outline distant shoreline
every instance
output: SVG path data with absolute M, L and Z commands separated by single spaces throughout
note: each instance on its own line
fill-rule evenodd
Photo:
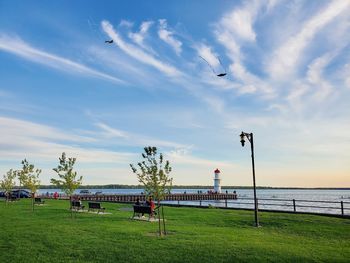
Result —
M 268 189 L 275 190 L 273 189 L 279 190 L 277 189 L 284 190 L 350 190 L 350 187 L 276 187 L 262 186 L 258 186 L 257 189 Z M 109 184 L 107 185 L 82 185 L 77 189 L 143 189 L 143 185 L 125 185 L 113 184 Z M 173 188 L 171 189 L 212 189 L 213 187 L 214 186 L 202 185 L 175 185 L 171 187 Z M 251 189 L 254 187 L 250 186 L 221 186 L 221 188 L 226 189 Z M 42 185 L 38 188 L 43 189 L 57 189 L 57 186 L 53 185 Z

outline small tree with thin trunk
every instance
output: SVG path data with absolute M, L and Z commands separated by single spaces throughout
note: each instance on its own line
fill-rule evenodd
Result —
M 72 216 L 73 216 L 71 206 L 71 199 L 74 192 L 78 187 L 78 186 L 82 184 L 82 176 L 78 177 L 77 176 L 77 172 L 72 169 L 74 169 L 74 165 L 76 161 L 76 158 L 67 158 L 65 153 L 63 152 L 61 157 L 59 159 L 59 164 L 57 168 L 53 168 L 53 169 L 58 175 L 60 179 L 56 179 L 52 178 L 51 183 L 55 185 L 64 191 L 67 196 L 69 196 L 71 215 Z
M 157 201 L 158 207 L 160 207 L 160 201 L 164 199 L 165 195 L 169 193 L 171 189 L 173 179 L 169 175 L 172 169 L 168 160 L 164 161 L 162 153 L 158 154 L 156 147 L 149 147 L 144 147 L 144 153 L 142 155 L 143 161 L 137 163 L 138 168 L 131 164 L 129 164 L 134 174 L 136 174 L 139 181 L 144 187 L 147 196 L 153 196 Z M 158 210 L 159 230 L 160 237 L 163 233 L 161 229 L 160 216 L 160 209 Z M 162 208 L 163 226 L 163 231 L 166 236 L 165 223 L 163 209 Z
M 6 204 L 8 204 L 10 194 L 15 185 L 16 171 L 15 171 L 12 169 L 11 169 L 5 174 L 7 175 L 3 175 L 3 180 L 0 181 L 0 188 L 4 190 L 6 199 Z
M 40 176 L 41 170 L 42 169 L 35 169 L 35 168 L 34 164 L 29 164 L 29 162 L 25 159 L 21 161 L 22 165 L 22 170 L 17 171 L 19 180 L 22 185 L 30 190 L 32 199 L 32 211 L 34 211 L 34 202 L 35 194 L 40 185 L 39 174 Z

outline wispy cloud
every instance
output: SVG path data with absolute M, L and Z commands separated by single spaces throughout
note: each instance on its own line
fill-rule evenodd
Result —
M 180 143 L 169 141 L 158 139 L 140 134 L 136 134 L 131 132 L 127 132 L 116 128 L 102 122 L 98 122 L 94 125 L 102 130 L 101 137 L 97 134 L 96 135 L 102 140 L 113 138 L 119 138 L 123 140 L 118 142 L 119 144 L 123 144 L 141 147 L 148 146 L 148 145 L 160 147 L 173 148 L 182 148 L 186 147 L 185 145 Z
M 57 141 L 82 142 L 91 142 L 96 141 L 94 138 L 77 135 L 64 132 L 63 131 L 46 125 L 34 123 L 29 121 L 27 121 L 13 118 L 1 117 L 0 115 L 0 125 L 2 134 L 1 137 L 3 138 L 7 136 L 20 136 L 26 134 L 31 137 L 46 139 L 53 139 Z
M 295 35 L 291 37 L 280 47 L 277 50 L 274 54 L 272 59 L 268 65 L 268 71 L 271 77 L 279 79 L 289 75 L 293 75 L 300 59 L 305 49 L 311 42 L 317 33 L 333 20 L 340 14 L 345 12 L 349 12 L 350 5 L 349 1 L 340 0 L 336 0 L 331 2 L 322 10 L 317 14 L 312 17 L 303 24 L 301 26 L 302 29 Z
M 134 23 L 128 20 L 124 20 L 124 19 L 120 21 L 119 26 L 124 27 L 131 28 L 134 24 Z
M 136 43 L 142 47 L 144 47 L 144 40 L 150 27 L 151 27 L 154 22 L 152 21 L 145 21 L 141 24 L 139 32 L 134 33 L 132 32 L 129 33 L 129 37 Z
M 37 49 L 33 47 L 19 38 L 15 37 L 11 37 L 4 35 L 0 35 L 0 50 L 14 54 L 25 59 L 51 67 L 60 70 L 67 72 L 71 72 L 88 76 L 95 77 L 114 82 L 121 83 L 125 83 L 120 79 L 91 68 L 85 65 L 78 63 L 66 58 Z
M 211 47 L 202 43 L 197 47 L 196 48 L 197 51 L 199 56 L 203 58 L 208 62 L 210 66 L 215 68 L 221 65 L 218 59 L 218 55 L 217 54 L 213 52 Z
M 234 168 L 232 167 L 236 166 L 229 162 L 211 160 L 203 158 L 199 158 L 195 156 L 188 152 L 183 152 L 182 149 L 177 149 L 177 150 L 166 152 L 165 157 L 170 159 L 175 164 L 189 165 L 200 166 L 204 167 L 208 169 L 216 167 L 230 168 Z
M 101 122 L 99 122 L 95 124 L 95 125 L 104 131 L 104 135 L 107 137 L 112 138 L 114 137 L 127 138 L 128 136 L 125 132 L 111 127 Z
M 95 138 L 82 136 L 60 130 L 49 126 L 21 120 L 1 117 L 0 154 L 1 160 L 6 160 L 11 161 L 15 160 L 19 162 L 24 158 L 45 160 L 46 161 L 55 161 L 62 152 L 66 152 L 73 156 L 78 157 L 79 162 L 92 163 L 102 163 L 123 162 L 133 154 L 125 153 L 120 153 L 109 150 L 90 147 L 85 145 L 97 141 Z
M 226 30 L 226 34 L 231 35 L 231 38 L 247 41 L 255 41 L 256 37 L 256 34 L 253 28 L 253 24 L 258 10 L 258 4 L 257 0 L 252 2 L 246 3 L 243 7 L 235 9 L 223 17 L 220 22 L 220 26 L 221 26 Z
M 107 21 L 102 21 L 102 27 L 106 34 L 107 33 L 109 37 L 113 39 L 116 45 L 127 54 L 137 60 L 145 64 L 152 66 L 162 72 L 170 76 L 176 76 L 180 74 L 180 73 L 176 68 L 161 61 L 133 45 L 125 42 L 114 29 L 112 25 Z
M 348 87 L 346 88 L 350 89 L 350 64 L 346 64 L 345 66 L 344 64 L 343 70 L 341 72 L 342 77 L 344 81 L 345 87 Z
M 234 85 L 229 85 L 231 87 L 235 87 L 240 94 L 261 92 L 268 96 L 273 96 L 271 87 L 268 85 L 256 75 L 249 71 L 244 64 L 245 59 L 244 54 L 241 50 L 242 46 L 248 43 L 256 43 L 256 33 L 254 29 L 254 24 L 262 8 L 266 3 L 262 1 L 252 1 L 244 4 L 223 15 L 223 17 L 216 23 L 214 32 L 217 41 L 225 47 L 228 56 L 232 62 L 229 66 L 229 74 L 238 82 Z M 270 10 L 275 3 L 268 2 Z M 229 86 L 225 83 L 224 87 Z
M 175 33 L 167 29 L 167 23 L 166 19 L 160 19 L 159 22 L 159 26 L 158 35 L 160 39 L 161 39 L 172 47 L 177 55 L 179 56 L 181 54 L 182 50 L 182 42 L 173 37 L 174 34 Z
M 307 78 L 310 83 L 311 84 L 318 88 L 317 89 L 314 93 L 314 98 L 318 101 L 322 101 L 328 96 L 329 96 L 333 88 L 333 86 L 323 77 L 323 73 L 326 67 L 330 62 L 334 56 L 333 57 L 331 53 L 326 53 L 326 54 L 316 59 L 309 65 L 307 74 Z

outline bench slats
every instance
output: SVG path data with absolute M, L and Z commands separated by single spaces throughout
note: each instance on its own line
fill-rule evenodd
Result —
M 101 207 L 101 203 L 91 202 L 88 203 L 89 211 L 92 210 L 98 210 L 98 212 L 103 211 L 105 211 L 105 208 L 103 207 Z

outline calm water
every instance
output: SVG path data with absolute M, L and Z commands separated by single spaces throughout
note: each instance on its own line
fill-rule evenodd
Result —
M 297 211 L 324 213 L 339 214 L 341 213 L 341 206 L 340 201 L 344 201 L 344 213 L 350 215 L 350 190 L 312 190 L 306 189 L 301 190 L 269 189 L 259 189 L 257 192 L 257 197 L 259 200 L 259 209 L 280 210 L 286 210 L 293 211 L 293 204 L 292 199 L 296 200 Z M 227 204 L 228 207 L 244 208 L 253 208 L 253 189 L 237 189 L 238 199 L 236 200 L 229 200 Z M 102 192 L 102 194 L 139 194 L 144 190 L 140 189 L 89 189 L 90 193 Z M 172 193 L 196 193 L 200 190 L 204 193 L 209 189 L 172 189 Z M 226 205 L 224 200 L 217 201 L 202 201 L 202 205 L 205 206 L 211 205 L 224 207 Z M 41 194 L 58 192 L 61 193 L 60 189 L 40 189 L 39 192 Z M 193 205 L 199 205 L 199 201 L 180 201 L 180 204 Z M 335 203 L 309 202 L 305 202 L 305 200 L 310 201 L 329 201 Z M 299 206 L 318 206 L 318 208 L 304 207 Z M 234 192 L 231 188 L 226 190 L 230 193 Z M 80 190 L 78 190 L 74 193 L 79 194 Z M 178 203 L 177 201 L 169 202 L 168 203 Z M 226 188 L 221 190 L 225 192 Z M 261 200 L 263 199 L 271 199 L 269 200 Z

